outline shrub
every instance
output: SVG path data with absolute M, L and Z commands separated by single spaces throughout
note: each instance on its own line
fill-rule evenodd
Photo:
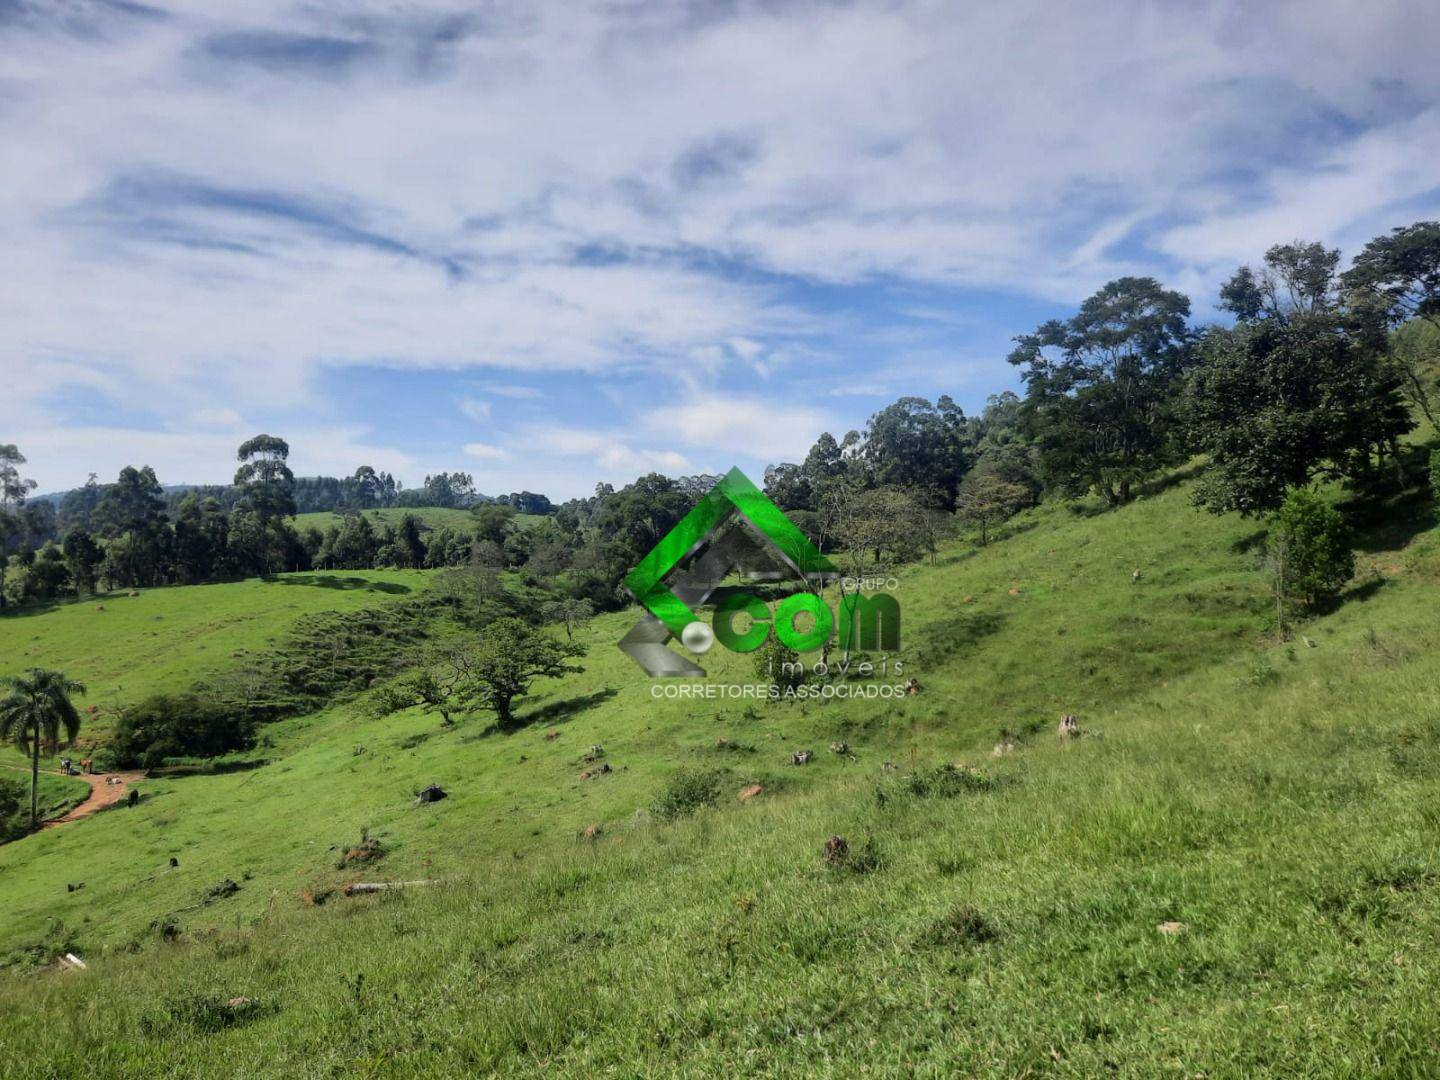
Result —
M 1290 491 L 1281 507 L 1272 518 L 1266 551 L 1266 560 L 1277 601 L 1298 601 L 1312 607 L 1320 606 L 1333 599 L 1354 574 L 1355 562 L 1350 531 L 1338 511 L 1312 490 L 1300 488 Z
M 902 783 L 908 793 L 917 797 L 935 797 L 950 798 L 966 793 L 992 790 L 996 785 L 996 780 L 973 768 L 946 763 L 930 769 L 918 771 L 905 776 Z
M 265 1004 L 243 997 L 226 998 L 218 994 L 201 992 L 172 996 L 164 1001 L 161 1015 L 141 1017 L 141 1030 L 147 1034 L 171 1033 L 177 1028 L 205 1034 L 212 1034 L 253 1020 L 271 1011 Z
M 0 777 L 0 844 L 19 838 L 29 832 L 28 795 L 22 783 Z
M 667 820 L 695 812 L 702 807 L 717 805 L 720 796 L 723 773 L 717 770 L 695 769 L 682 769 L 673 775 L 660 795 L 652 806 L 652 813 Z
M 944 948 L 965 947 L 989 943 L 998 939 L 999 932 L 992 922 L 978 910 L 967 905 L 954 908 L 930 926 L 920 940 L 924 944 Z
M 1440 503 L 1440 449 L 1433 449 L 1430 454 L 1429 465 L 1429 479 L 1432 495 L 1436 501 Z
M 127 711 L 117 723 L 112 749 L 115 761 L 123 767 L 156 767 L 168 758 L 187 757 L 213 757 L 232 751 L 250 749 L 254 744 L 254 722 L 243 710 L 191 695 L 162 695 L 151 696 Z

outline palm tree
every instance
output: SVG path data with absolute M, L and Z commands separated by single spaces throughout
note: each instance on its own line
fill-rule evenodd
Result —
M 38 775 L 41 750 L 52 753 L 60 746 L 62 728 L 65 743 L 73 742 L 81 726 L 81 717 L 70 699 L 70 693 L 85 693 L 83 683 L 67 678 L 63 672 L 31 667 L 24 675 L 1 678 L 0 683 L 9 687 L 9 692 L 0 698 L 0 740 L 8 740 L 32 758 L 31 828 L 38 828 Z

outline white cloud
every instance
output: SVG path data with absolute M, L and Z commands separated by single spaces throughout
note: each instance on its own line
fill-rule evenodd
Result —
M 1434 107 L 1405 122 L 1365 134 L 1330 151 L 1314 169 L 1277 169 L 1269 178 L 1265 200 L 1258 206 L 1219 212 L 1200 222 L 1170 229 L 1158 242 L 1162 250 L 1199 271 L 1232 270 L 1238 262 L 1256 262 L 1258 252 L 1271 244 L 1320 236 L 1334 242 L 1350 241 L 1352 250 L 1383 229 L 1389 220 L 1381 208 L 1425 197 L 1440 185 L 1434 162 L 1440 143 L 1440 107 Z
M 699 471 L 683 453 L 646 441 L 637 441 L 625 432 L 548 423 L 522 425 L 513 436 L 515 446 L 525 448 L 523 453 L 483 444 L 467 444 L 463 451 L 484 462 L 483 470 L 475 473 L 478 488 L 489 493 L 527 490 L 542 492 L 557 500 L 589 495 L 598 481 L 623 486 L 640 475 L 657 471 L 673 476 Z
M 464 444 L 462 449 L 466 455 L 485 461 L 501 461 L 508 460 L 511 456 L 509 452 L 502 447 L 478 442 Z
M 491 413 L 491 406 L 489 402 L 473 398 L 464 398 L 459 403 L 459 409 L 466 417 L 477 422 L 483 422 L 489 420 Z
M 186 423 L 194 427 L 234 431 L 242 429 L 246 426 L 243 418 L 235 409 L 221 408 L 201 408 L 191 415 Z
M 404 371 L 486 369 L 465 415 L 481 421 L 490 399 L 542 400 L 524 373 L 681 374 L 706 385 L 737 366 L 763 374 L 798 426 L 822 417 L 797 402 L 791 358 L 852 319 L 810 286 L 926 285 L 926 308 L 968 289 L 1015 291 L 1067 304 L 1118 272 L 1156 273 L 1202 296 L 1229 265 L 1297 235 L 1352 245 L 1389 226 L 1439 211 L 1432 166 L 1440 145 L 1440 20 L 1403 1 L 1298 0 L 1246 7 L 1227 2 L 959 5 L 933 0 L 625 4 L 499 0 L 481 10 L 445 0 L 343 5 L 175 0 L 167 18 L 144 18 L 130 5 L 32 7 L 0 26 L 0 171 L 7 185 L 0 211 L 0 422 L 17 434 L 71 421 L 57 402 L 82 395 L 125 421 L 143 415 L 176 432 L 210 409 L 220 426 L 325 404 L 317 388 L 325 372 L 371 364 Z M 84 424 L 40 441 L 71 476 L 151 437 L 137 432 L 106 445 Z M 674 451 L 626 440 L 592 451 L 598 468 L 651 466 Z M 731 402 L 728 422 L 754 437 L 756 455 L 795 446 Z M 717 414 L 690 409 L 675 442 L 694 463 Z M 609 409 L 601 426 L 623 430 L 643 417 Z M 977 370 L 963 359 L 950 362 L 950 386 Z M 176 454 L 177 471 L 192 476 L 202 458 Z
M 479 387 L 483 392 L 500 397 L 517 400 L 533 400 L 542 398 L 543 394 L 539 389 L 529 386 L 513 384 L 493 383 L 484 383 Z
M 647 428 L 668 440 L 685 446 L 702 448 L 723 458 L 726 454 L 771 462 L 803 458 L 820 432 L 834 426 L 834 416 L 821 409 L 767 400 L 708 395 L 697 398 L 690 398 L 650 413 L 646 420 Z
M 661 448 L 642 448 L 634 446 L 619 433 L 548 425 L 542 428 L 531 428 L 523 440 L 540 456 L 550 455 L 593 462 L 608 476 L 619 475 L 631 478 L 637 473 L 659 471 L 673 474 L 687 470 L 691 465 L 681 453 Z

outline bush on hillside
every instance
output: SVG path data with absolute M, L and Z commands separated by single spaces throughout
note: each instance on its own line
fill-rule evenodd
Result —
M 694 769 L 682 769 L 673 775 L 652 806 L 652 812 L 657 816 L 668 820 L 692 813 L 703 807 L 718 805 L 723 774 L 716 770 Z
M 962 794 L 992 790 L 998 785 L 995 779 L 969 766 L 945 763 L 928 769 L 920 769 L 905 776 L 901 782 L 903 790 L 912 795 L 921 798 L 937 797 L 942 798 L 952 798 Z
M 1331 601 L 1354 575 L 1355 563 L 1351 533 L 1339 512 L 1327 501 L 1309 488 L 1291 490 L 1271 521 L 1266 550 L 1266 566 L 1270 573 L 1277 603 L 1300 603 L 1316 609 Z
M 273 687 L 287 696 L 314 704 L 345 694 L 359 692 L 405 668 L 413 659 L 416 645 L 429 639 L 433 624 L 434 605 L 416 600 L 353 612 L 320 612 L 299 617 L 285 641 L 264 660 Z
M 0 778 L 0 844 L 22 837 L 29 831 L 28 796 L 24 783 Z
M 162 695 L 151 696 L 125 712 L 117 724 L 112 749 L 115 762 L 122 767 L 156 767 L 170 757 L 213 757 L 233 751 L 250 749 L 254 744 L 254 721 L 245 710 L 191 695 Z
M 1436 502 L 1440 502 L 1440 449 L 1435 449 L 1431 451 L 1429 462 L 1429 479 L 1432 495 Z

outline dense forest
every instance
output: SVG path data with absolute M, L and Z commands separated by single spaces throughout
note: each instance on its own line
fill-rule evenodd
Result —
M 1097 493 L 1112 507 L 1132 500 L 1159 471 L 1199 455 L 1204 471 L 1196 501 L 1213 513 L 1272 514 L 1315 480 L 1405 484 L 1401 439 L 1421 416 L 1434 423 L 1435 363 L 1440 331 L 1440 222 L 1420 222 L 1374 239 L 1342 273 L 1339 252 L 1314 242 L 1272 246 L 1259 266 L 1239 268 L 1220 290 L 1219 307 L 1234 318 L 1225 324 L 1195 326 L 1188 298 L 1151 278 L 1125 277 L 1106 284 L 1070 315 L 1018 335 L 1008 361 L 1018 369 L 1024 393 L 999 393 L 969 418 L 950 398 L 901 397 L 840 438 L 824 432 L 802 462 L 774 464 L 764 474 L 766 492 L 824 548 L 858 571 L 928 555 L 944 533 L 968 527 L 983 544 L 997 524 L 1043 498 Z M 625 602 L 620 579 L 716 478 L 648 475 L 618 490 L 602 483 L 591 497 L 556 505 L 533 492 L 481 497 L 469 473 L 439 473 L 412 490 L 365 465 L 346 478 L 294 478 L 285 439 L 260 434 L 238 447 L 234 484 L 167 491 L 149 466 L 127 466 L 111 484 L 92 481 L 56 500 L 32 498 L 20 447 L 0 445 L 0 604 L 17 605 L 98 591 L 223 580 L 307 569 L 462 567 L 494 575 L 509 571 L 548 596 L 605 608 Z M 374 507 L 469 507 L 469 528 L 427 527 L 417 514 L 378 523 L 362 513 Z M 337 526 L 296 528 L 294 516 L 315 509 L 344 514 Z

